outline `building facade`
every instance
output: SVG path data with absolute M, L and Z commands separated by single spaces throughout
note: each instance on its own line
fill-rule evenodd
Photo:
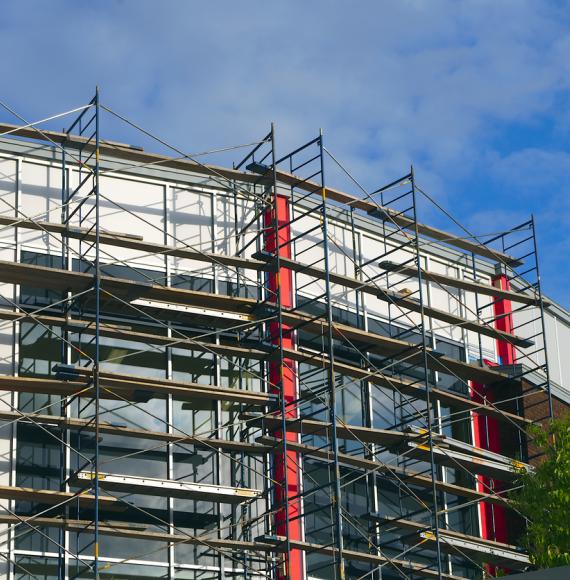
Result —
M 517 546 L 524 523 L 507 502 L 520 470 L 530 470 L 537 459 L 525 434 L 526 426 L 565 411 L 570 400 L 570 366 L 563 354 L 570 339 L 570 314 L 541 294 L 533 220 L 482 241 L 469 232 L 454 236 L 420 223 L 416 215 L 422 193 L 412 172 L 371 194 L 351 195 L 324 182 L 328 158 L 321 136 L 283 158 L 275 156 L 273 130 L 232 169 L 203 164 L 179 155 L 163 156 L 99 139 L 99 103 L 94 100 L 67 134 L 3 127 L 0 143 L 1 425 L 0 515 L 2 575 L 14 578 L 160 577 L 169 578 L 483 578 L 526 569 L 529 558 Z

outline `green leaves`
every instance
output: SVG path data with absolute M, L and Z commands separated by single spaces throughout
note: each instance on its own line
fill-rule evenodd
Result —
M 529 430 L 529 436 L 544 453 L 543 460 L 533 474 L 523 474 L 520 479 L 523 489 L 514 496 L 514 502 L 519 511 L 528 519 L 528 527 L 523 542 L 530 554 L 531 561 L 540 568 L 556 567 L 570 564 L 570 412 L 562 418 L 554 420 L 542 427 L 534 427 Z

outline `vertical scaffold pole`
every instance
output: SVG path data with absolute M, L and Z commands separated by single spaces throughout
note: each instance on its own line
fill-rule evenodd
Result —
M 269 379 L 274 391 L 279 397 L 281 424 L 280 432 L 275 434 L 280 441 L 280 449 L 274 453 L 275 502 L 276 506 L 275 519 L 276 534 L 285 538 L 285 557 L 282 565 L 277 569 L 277 579 L 282 580 L 300 580 L 304 577 L 303 568 L 303 556 L 300 550 L 291 548 L 291 540 L 302 541 L 302 527 L 300 499 L 300 477 L 298 452 L 288 450 L 287 440 L 298 442 L 297 433 L 287 432 L 287 419 L 298 419 L 298 409 L 294 402 L 298 399 L 295 362 L 284 357 L 284 348 L 294 348 L 294 333 L 291 327 L 283 323 L 283 308 L 292 308 L 294 304 L 292 270 L 281 267 L 281 257 L 292 258 L 289 198 L 278 193 L 275 146 L 275 128 L 272 122 L 271 129 L 272 182 L 271 198 L 264 216 L 265 250 L 274 256 L 274 266 L 268 274 L 268 299 L 276 305 L 277 309 L 276 319 L 269 323 L 271 342 L 277 349 L 277 359 L 269 363 Z
M 100 384 L 99 375 L 100 341 L 101 274 L 100 269 L 100 183 L 99 179 L 100 167 L 100 98 L 99 89 L 97 86 L 95 97 L 95 157 L 94 180 L 95 212 L 95 278 L 94 282 L 95 296 L 95 348 L 93 366 L 93 376 L 95 395 L 95 429 L 94 486 L 95 508 L 94 518 L 95 522 L 94 554 L 94 571 L 95 579 L 99 580 L 99 513 L 100 479 L 99 469 L 100 459 L 99 454 L 100 422 Z
M 68 230 L 67 216 L 69 212 L 67 204 L 68 187 L 67 174 L 65 140 L 61 148 L 61 222 Z M 66 448 L 63 442 L 67 436 L 67 430 L 62 426 L 59 431 L 61 440 L 60 447 L 60 491 L 66 491 L 66 480 L 67 476 L 66 467 Z M 58 578 L 65 579 L 65 530 L 61 529 L 59 533 L 58 570 Z M 60 359 L 62 364 L 69 364 L 69 332 L 63 327 L 60 333 L 62 337 Z M 61 260 L 62 268 L 68 270 L 69 249 L 68 251 L 68 238 L 62 232 L 61 241 Z M 66 399 L 61 397 L 60 410 L 61 416 L 67 416 L 67 410 Z M 69 317 L 70 307 L 69 301 L 65 301 L 62 306 L 65 318 Z M 69 292 L 63 292 L 61 297 L 69 299 L 71 297 Z M 69 511 L 66 505 L 66 512 Z
M 538 249 L 534 216 L 532 213 L 531 218 L 531 222 L 533 241 L 533 248 L 535 260 L 536 272 L 536 285 L 538 293 L 543 342 L 544 354 L 544 370 L 546 377 L 546 382 L 548 402 L 549 418 L 553 418 L 553 407 L 550 378 L 546 337 L 546 329 L 545 320 L 544 305 L 541 286 L 542 286 L 539 264 Z
M 417 205 L 415 179 L 413 165 L 411 168 L 410 177 L 412 192 L 413 214 L 415 242 L 414 246 L 417 269 L 417 274 L 419 289 L 421 336 L 422 342 L 423 360 L 426 394 L 428 441 L 430 457 L 430 474 L 432 481 L 433 508 L 432 517 L 436 548 L 437 569 L 438 577 L 441 580 L 442 576 L 442 563 L 439 528 L 439 510 L 438 493 L 436 483 L 437 472 L 434 457 L 433 428 L 434 421 L 432 415 L 430 375 L 428 364 L 428 338 L 426 332 L 426 317 L 424 307 L 424 296 L 418 225 L 417 214 Z
M 321 128 L 319 136 L 319 145 L 321 180 L 321 192 L 322 204 L 321 209 L 325 281 L 326 318 L 327 322 L 327 343 L 329 362 L 327 381 L 329 389 L 329 414 L 333 460 L 334 479 L 333 486 L 333 497 L 335 524 L 335 539 L 337 555 L 336 567 L 339 580 L 345 580 L 345 572 L 343 542 L 342 507 L 341 484 L 337 430 L 335 381 L 333 331 L 333 321 L 331 300 L 329 255 L 326 189 L 324 166 L 324 156 L 323 133 Z

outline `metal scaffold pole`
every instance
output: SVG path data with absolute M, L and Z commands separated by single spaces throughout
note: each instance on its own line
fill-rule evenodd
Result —
M 433 438 L 434 418 L 432 414 L 431 387 L 431 380 L 428 362 L 428 348 L 432 347 L 431 341 L 427 335 L 426 328 L 427 318 L 425 314 L 425 300 L 423 288 L 422 270 L 422 261 L 420 249 L 417 214 L 417 202 L 414 170 L 412 165 L 410 173 L 413 218 L 415 225 L 414 251 L 417 268 L 418 290 L 418 297 L 420 304 L 421 345 L 422 351 L 423 374 L 425 378 L 426 412 L 430 466 L 430 473 L 432 481 L 432 518 L 436 552 L 438 578 L 442 579 L 442 556 L 439 523 L 439 506 L 437 484 L 437 469 L 434 454 L 434 442 Z
M 540 272 L 538 252 L 538 247 L 534 215 L 532 215 L 530 220 L 532 231 L 532 246 L 536 267 L 536 290 L 538 294 L 541 325 L 541 331 L 544 343 L 543 345 L 544 351 L 544 362 L 543 367 L 546 378 L 546 388 L 548 400 L 548 413 L 549 419 L 553 417 L 553 410 L 552 391 L 551 387 L 549 366 L 548 359 L 548 351 L 546 343 L 546 330 L 543 294 L 542 293 L 542 282 Z
M 329 256 L 327 204 L 323 141 L 323 132 L 321 128 L 319 135 L 319 145 L 321 180 L 321 212 L 323 241 L 326 317 L 327 333 L 326 338 L 329 361 L 327 376 L 329 399 L 329 416 L 331 427 L 331 443 L 333 455 L 333 497 L 335 524 L 335 535 L 338 580 L 344 580 L 345 576 L 344 548 L 343 543 L 343 525 L 340 464 L 339 459 L 339 448 L 337 430 L 337 421 L 335 373 L 335 367 L 334 363 L 335 357 L 333 335 L 333 319 L 331 299 L 330 264 Z
M 95 443 L 94 476 L 95 518 L 94 561 L 94 572 L 96 580 L 99 580 L 99 555 L 100 540 L 99 536 L 100 526 L 99 520 L 100 516 L 100 451 L 99 447 L 100 433 L 100 332 L 101 306 L 101 275 L 100 252 L 100 178 L 99 174 L 100 168 L 100 97 L 99 90 L 97 86 L 95 98 L 95 156 L 94 179 L 95 213 L 95 268 L 94 277 L 95 293 L 95 348 L 93 366 L 93 377 L 95 393 Z
M 273 228 L 266 239 L 267 248 L 270 252 L 274 252 L 275 273 L 269 274 L 269 290 L 273 297 L 269 299 L 274 301 L 277 307 L 277 323 L 270 323 L 270 332 L 273 342 L 277 345 L 278 353 L 277 369 L 273 367 L 270 373 L 270 381 L 277 386 L 279 400 L 281 420 L 281 453 L 275 456 L 275 462 L 282 462 L 281 466 L 275 465 L 276 474 L 281 476 L 281 481 L 277 480 L 277 486 L 281 486 L 277 494 L 278 500 L 276 518 L 278 523 L 280 519 L 283 524 L 277 524 L 278 533 L 285 531 L 285 545 L 286 551 L 283 564 L 283 570 L 278 573 L 278 577 L 291 579 L 290 505 L 289 507 L 289 463 L 287 439 L 287 399 L 288 395 L 285 380 L 285 360 L 283 350 L 284 342 L 283 309 L 284 291 L 289 293 L 290 289 L 284 289 L 282 283 L 281 252 L 281 229 L 280 201 L 278 195 L 277 186 L 275 144 L 275 128 L 272 122 L 270 131 L 271 139 L 271 157 L 272 179 L 267 227 Z

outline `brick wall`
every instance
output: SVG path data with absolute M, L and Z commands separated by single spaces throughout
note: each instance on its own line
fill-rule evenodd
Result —
M 523 413 L 525 417 L 537 423 L 542 424 L 546 421 L 549 413 L 548 400 L 547 394 L 542 391 L 533 391 L 531 385 L 525 384 L 523 387 L 523 393 L 527 395 L 522 399 L 523 403 Z M 570 405 L 552 396 L 553 414 L 554 418 L 559 418 L 570 411 Z M 530 441 L 527 446 L 528 450 L 529 464 L 536 465 L 541 462 L 538 455 L 538 450 Z

